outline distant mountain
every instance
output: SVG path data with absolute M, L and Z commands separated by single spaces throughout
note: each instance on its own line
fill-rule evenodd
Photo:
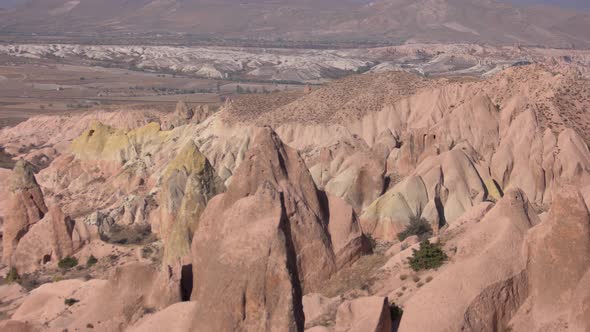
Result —
M 80 34 L 146 32 L 156 33 L 173 32 L 224 38 L 249 38 L 299 40 L 376 41 L 395 43 L 412 41 L 435 42 L 483 42 L 499 44 L 509 44 L 544 45 L 558 47 L 590 47 L 590 11 L 570 10 L 546 6 L 516 6 L 491 0 L 381 0 L 372 2 L 353 0 L 129 0 L 122 2 L 118 0 L 31 0 L 0 14 L 0 32 L 63 34 L 68 33 Z

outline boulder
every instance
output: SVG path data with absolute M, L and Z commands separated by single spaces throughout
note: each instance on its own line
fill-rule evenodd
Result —
M 127 329 L 128 332 L 150 332 L 173 331 L 190 331 L 194 325 L 196 326 L 193 321 L 193 315 L 197 304 L 194 302 L 180 302 L 172 305 L 152 315 L 143 318 L 135 324 Z
M 368 239 L 362 232 L 356 214 L 351 206 L 342 199 L 328 194 L 329 217 L 328 230 L 331 238 L 332 248 L 336 258 L 336 264 L 338 269 L 354 262 L 363 255 L 371 252 L 371 246 Z
M 333 298 L 329 298 L 317 293 L 313 293 L 303 296 L 303 306 L 305 317 L 305 325 L 308 329 L 314 326 L 320 325 L 324 325 L 328 322 L 335 319 L 337 309 L 343 300 L 341 296 L 338 296 Z
M 392 331 L 392 319 L 388 299 L 383 297 L 362 297 L 342 303 L 338 308 L 336 320 L 336 325 L 334 331 L 339 332 L 388 332 Z

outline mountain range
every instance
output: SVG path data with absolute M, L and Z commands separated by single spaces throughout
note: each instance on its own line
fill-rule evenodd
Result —
M 476 42 L 509 45 L 518 44 L 547 46 L 565 48 L 590 46 L 590 11 L 569 9 L 543 5 L 517 5 L 488 0 L 380 0 L 373 2 L 346 0 L 289 0 L 220 0 L 132 0 L 126 1 L 108 0 L 99 2 L 88 0 L 32 0 L 0 11 L 0 32 L 16 34 L 80 35 L 149 33 L 154 34 L 173 33 L 229 39 L 290 40 L 376 41 L 394 44 L 409 42 Z

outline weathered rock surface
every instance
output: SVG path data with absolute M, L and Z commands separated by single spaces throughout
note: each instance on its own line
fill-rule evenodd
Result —
M 41 266 L 51 262 L 55 263 L 64 258 L 69 256 L 74 253 L 74 248 L 72 240 L 72 234 L 74 230 L 74 221 L 65 216 L 61 210 L 56 206 L 52 206 L 42 220 L 34 224 L 19 242 L 14 253 L 14 260 L 13 264 L 19 273 L 29 273 L 33 272 Z
M 12 258 L 14 252 L 19 242 L 32 226 L 44 217 L 48 210 L 44 200 L 43 194 L 36 180 L 32 166 L 26 162 L 20 159 L 16 164 L 11 176 L 11 182 L 9 186 L 7 209 L 3 229 L 3 262 L 11 266 L 14 262 Z
M 140 263 L 136 263 L 116 268 L 110 280 L 96 280 L 85 281 L 73 279 L 43 285 L 32 292 L 14 314 L 12 319 L 34 323 L 52 329 L 88 329 L 88 324 L 92 325 L 95 329 L 107 331 L 122 331 L 131 323 L 135 322 L 144 314 L 146 310 L 161 309 L 176 301 L 178 295 L 164 283 L 161 280 L 157 271 L 150 267 Z M 63 301 L 68 298 L 80 301 L 68 307 Z
M 529 295 L 526 305 L 519 312 L 519 316 L 514 319 L 514 328 L 520 330 L 543 331 L 550 330 L 557 331 L 566 330 L 583 331 L 590 328 L 590 317 L 582 314 L 588 310 L 587 302 L 589 295 L 587 277 L 590 270 L 590 257 L 584 253 L 590 252 L 590 215 L 581 194 L 573 187 L 561 186 L 553 198 L 553 203 L 546 219 L 539 225 L 531 230 L 527 238 L 528 254 L 528 262 L 527 266 Z
M 296 151 L 282 144 L 275 133 L 266 127 L 259 131 L 253 142 L 254 148 L 248 151 L 244 161 L 236 171 L 234 178 L 226 193 L 213 199 L 203 213 L 198 232 L 193 240 L 193 270 L 195 281 L 191 300 L 197 302 L 195 321 L 207 322 L 206 329 L 281 330 L 303 330 L 303 310 L 301 302 L 302 290 L 312 290 L 337 270 L 337 261 L 328 231 L 334 228 L 339 250 L 350 259 L 359 256 L 351 251 L 352 246 L 362 252 L 362 242 L 355 239 L 362 236 L 355 225 L 351 209 L 341 217 L 337 214 L 332 220 L 326 196 L 318 191 L 303 161 Z M 344 224 L 329 227 L 330 222 Z M 265 284 L 273 284 L 269 289 Z
M 304 295 L 302 300 L 305 317 L 305 325 L 306 329 L 328 323 L 329 322 L 335 320 L 336 313 L 339 305 L 342 303 L 343 299 L 339 296 L 332 298 L 328 298 L 317 293 Z
M 338 309 L 336 321 L 335 331 L 350 332 L 359 332 L 363 331 L 380 332 L 387 332 L 392 331 L 392 322 L 388 299 L 381 297 L 364 297 L 342 303 Z
M 404 304 L 404 312 L 399 330 L 404 331 L 428 330 L 445 331 L 471 330 L 492 331 L 495 327 L 507 326 L 511 318 L 528 296 L 526 261 L 523 251 L 526 236 L 529 229 L 540 222 L 523 192 L 518 190 L 510 190 L 484 218 L 464 235 L 459 243 L 453 264 L 443 269 L 433 281 L 423 286 L 420 291 Z
M 161 218 L 158 225 L 151 224 L 155 232 L 159 233 L 166 244 L 165 249 L 165 262 L 169 264 L 177 260 L 181 260 L 190 254 L 191 240 L 197 228 L 200 217 L 208 203 L 214 196 L 224 191 L 224 187 L 220 178 L 218 178 L 209 162 L 192 142 L 189 142 L 169 164 L 164 172 L 159 200 Z

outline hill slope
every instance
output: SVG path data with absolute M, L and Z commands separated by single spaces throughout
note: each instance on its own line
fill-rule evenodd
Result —
M 173 0 L 162 1 L 144 0 L 127 1 L 123 4 L 113 0 L 98 2 L 87 0 L 33 0 L 16 8 L 0 12 L 0 32 L 64 34 L 69 33 L 113 33 L 177 32 L 209 37 L 305 40 L 335 40 L 339 41 L 364 40 L 394 42 L 418 41 L 429 42 L 488 42 L 500 44 L 530 44 L 560 47 L 586 47 L 590 45 L 590 36 L 585 32 L 590 30 L 590 12 L 574 11 L 545 6 L 518 7 L 490 0 L 469 1 L 465 0 L 383 0 L 372 2 L 325 0 L 319 1 L 253 0 L 249 1 Z

